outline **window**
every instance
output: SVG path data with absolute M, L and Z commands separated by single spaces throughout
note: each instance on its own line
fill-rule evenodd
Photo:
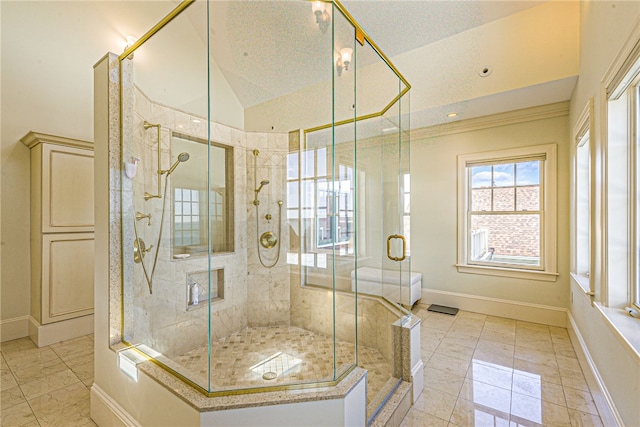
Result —
M 635 236 L 633 244 L 633 250 L 634 278 L 631 288 L 631 303 L 640 309 L 640 74 L 634 83 L 632 94 L 634 99 L 633 106 L 635 113 L 632 119 L 633 124 L 632 128 L 635 135 L 635 141 L 632 141 L 631 146 L 633 147 L 632 151 L 635 155 L 633 160 L 634 168 L 633 172 L 635 177 L 633 195 L 635 198 L 634 210 L 635 208 L 634 221 L 634 232 Z M 636 65 L 636 70 L 640 73 L 640 59 Z
M 170 177 L 173 196 L 173 225 L 172 229 L 173 245 L 173 254 L 205 255 L 210 247 L 213 252 L 233 252 L 233 199 L 232 195 L 233 183 L 233 148 L 216 144 L 173 133 L 172 138 L 172 149 L 176 152 L 185 152 L 191 154 L 188 163 L 175 169 Z
M 174 246 L 186 246 L 201 245 L 199 207 L 200 193 L 196 190 L 183 188 L 174 188 L 174 201 L 175 205 L 174 218 Z
M 402 199 L 403 219 L 403 226 L 402 233 L 405 238 L 406 242 L 406 255 L 410 257 L 410 250 L 411 246 L 410 241 L 410 179 L 410 173 L 403 173 Z
M 354 168 L 350 165 L 339 163 L 336 166 L 337 175 L 334 180 L 330 175 L 331 171 L 327 166 L 328 152 L 327 148 L 319 148 L 300 151 L 302 161 L 300 167 L 302 173 L 298 179 L 297 162 L 298 153 L 289 153 L 288 182 L 289 201 L 287 206 L 289 218 L 295 218 L 299 208 L 303 229 L 310 230 L 313 226 L 314 233 L 309 235 L 314 235 L 312 250 L 337 248 L 343 254 L 353 254 L 354 214 Z M 300 202 L 296 195 L 300 184 Z
M 640 130 L 640 40 L 629 56 L 611 79 L 606 87 L 607 95 L 606 206 L 606 254 L 607 258 L 606 279 L 603 302 L 610 307 L 623 307 L 630 304 L 640 307 L 640 142 L 638 134 Z
M 555 235 L 556 231 L 555 205 L 556 183 L 555 144 L 459 156 L 458 162 L 459 184 L 458 192 L 459 202 L 458 270 L 462 272 L 495 275 L 553 281 L 557 277 L 556 268 Z
M 591 99 L 579 117 L 575 128 L 573 132 L 574 138 L 573 165 L 573 200 L 572 205 L 573 209 L 572 230 L 572 264 L 571 271 L 573 277 L 586 292 L 593 291 L 594 281 L 590 279 L 592 245 L 591 240 L 592 216 L 591 212 L 592 206 L 591 196 L 592 190 L 591 175 L 592 171 L 591 141 L 593 109 L 593 99 Z
M 364 171 L 357 172 L 352 164 L 337 154 L 335 160 L 335 174 L 332 174 L 332 156 L 331 149 L 326 147 L 318 147 L 287 153 L 287 220 L 299 231 L 302 256 L 299 261 L 296 254 L 288 254 L 288 262 L 293 264 L 300 263 L 305 266 L 323 268 L 327 268 L 327 255 L 334 251 L 338 256 L 355 255 L 355 173 L 359 174 L 358 179 L 364 179 Z
M 590 270 L 590 151 L 590 142 L 589 131 L 578 140 L 576 151 L 576 225 L 576 234 L 575 238 L 576 252 L 576 263 L 575 272 L 576 274 L 588 277 Z

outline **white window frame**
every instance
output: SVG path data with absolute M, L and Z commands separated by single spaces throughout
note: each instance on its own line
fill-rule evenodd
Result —
M 557 144 L 544 144 L 539 145 L 478 153 L 459 155 L 457 168 L 458 178 L 457 194 L 458 198 L 458 246 L 457 266 L 458 272 L 544 281 L 555 281 L 558 275 L 557 270 L 557 154 Z M 468 236 L 468 223 L 467 218 L 469 198 L 467 165 L 474 163 L 487 162 L 501 162 L 512 161 L 516 162 L 533 157 L 544 157 L 541 185 L 540 230 L 541 228 L 541 269 L 537 270 L 488 265 L 477 265 L 470 263 L 467 257 L 469 241 Z
M 410 185 L 411 187 L 410 181 L 411 175 L 409 171 L 402 173 L 401 189 L 402 215 L 402 234 L 405 238 L 406 242 L 406 256 L 410 258 L 410 250 L 411 246 L 410 241 L 411 234 L 410 229 L 411 210 L 410 205 L 411 198 Z
M 605 205 L 605 247 L 602 285 L 600 299 L 605 306 L 619 309 L 629 304 L 640 310 L 640 261 L 638 251 L 640 240 L 640 220 L 639 216 L 640 190 L 640 159 L 638 155 L 640 140 L 640 40 L 640 31 L 636 31 L 636 35 L 629 39 L 629 44 L 618 56 L 603 79 L 605 122 L 603 137 L 605 141 L 605 177 L 604 181 Z M 620 194 L 621 189 L 626 191 L 626 197 Z
M 595 258 L 594 251 L 594 211 L 595 195 L 593 182 L 594 172 L 595 147 L 594 112 L 594 100 L 592 97 L 579 116 L 573 132 L 573 139 L 574 145 L 572 155 L 573 159 L 572 202 L 572 246 L 571 251 L 572 257 L 571 274 L 575 280 L 585 292 L 595 294 L 595 280 L 591 272 L 595 267 L 594 262 Z M 583 197 L 586 190 L 588 199 L 585 219 L 584 206 L 581 206 L 579 197 Z M 587 227 L 587 250 L 582 246 L 586 243 L 581 235 Z

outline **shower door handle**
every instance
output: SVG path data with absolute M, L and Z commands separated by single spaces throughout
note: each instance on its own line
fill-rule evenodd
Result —
M 401 235 L 397 234 L 394 234 L 387 237 L 387 256 L 390 260 L 398 262 L 406 259 L 406 244 L 405 237 Z M 391 241 L 394 239 L 401 239 L 402 243 L 402 256 L 400 257 L 393 257 L 391 254 Z

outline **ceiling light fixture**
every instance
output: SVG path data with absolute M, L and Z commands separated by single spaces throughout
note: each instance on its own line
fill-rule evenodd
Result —
M 452 118 L 454 118 L 458 116 L 458 113 L 454 112 L 450 112 L 452 113 L 449 113 L 448 112 L 447 117 Z
M 138 38 L 134 37 L 135 36 L 127 35 L 129 36 L 125 36 L 125 42 L 126 44 L 123 52 L 126 51 L 137 42 Z M 133 53 L 132 53 L 126 58 L 129 59 L 133 59 Z
M 324 1 L 312 1 L 312 10 L 315 16 L 316 22 L 319 26 L 322 33 L 326 32 L 329 26 L 330 16 L 326 9 Z
M 340 50 L 338 57 L 336 61 L 336 69 L 339 77 L 341 75 L 343 70 L 348 72 L 348 67 L 352 60 L 353 49 L 347 47 Z

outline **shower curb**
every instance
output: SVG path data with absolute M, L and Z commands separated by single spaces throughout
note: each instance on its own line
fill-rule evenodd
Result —
M 412 400 L 411 396 L 412 384 L 403 380 L 384 405 L 373 420 L 368 425 L 368 427 L 396 427 L 400 425 L 412 405 Z

